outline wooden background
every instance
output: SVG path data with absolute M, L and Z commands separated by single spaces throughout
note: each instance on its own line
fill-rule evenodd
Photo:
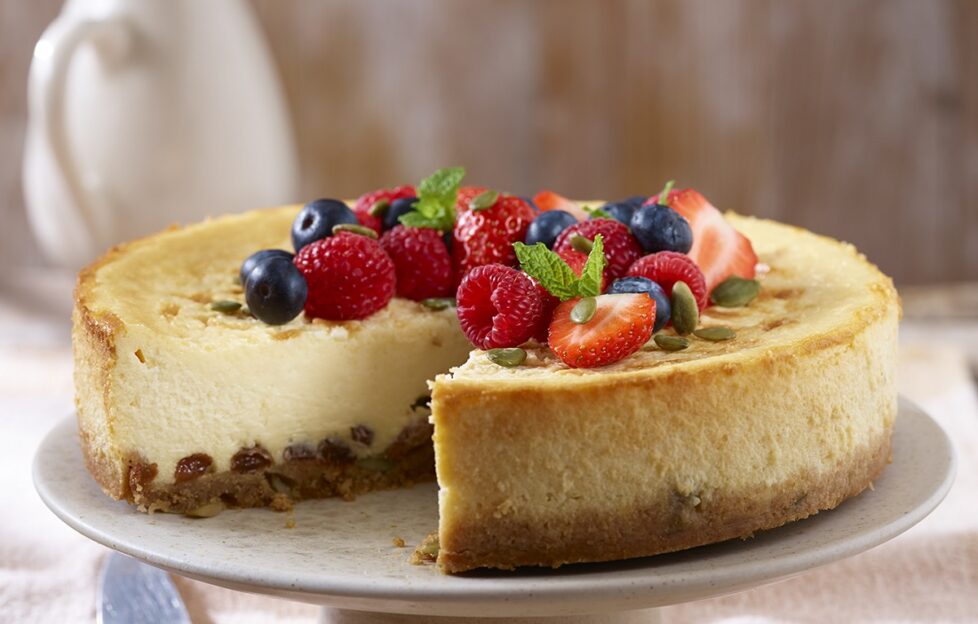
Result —
M 576 197 L 613 197 L 654 192 L 670 176 L 698 188 L 722 208 L 777 218 L 853 242 L 902 284 L 978 279 L 978 3 L 973 0 L 491 0 L 328 0 L 253 0 L 287 89 L 300 151 L 303 196 L 353 196 L 369 188 L 418 179 L 441 165 L 465 164 L 473 181 L 526 194 L 545 186 Z M 59 1 L 0 0 L 0 261 L 40 262 L 26 231 L 19 180 L 24 121 L 26 74 L 33 43 L 61 6 Z

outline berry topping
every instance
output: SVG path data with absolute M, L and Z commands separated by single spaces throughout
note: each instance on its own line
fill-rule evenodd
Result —
M 307 283 L 302 274 L 295 267 L 290 257 L 276 254 L 266 256 L 257 262 L 248 274 L 244 284 L 245 296 L 250 312 L 258 319 L 268 324 L 277 325 L 287 323 L 300 313 L 307 300 Z
M 654 300 L 643 294 L 607 294 L 593 298 L 594 304 L 593 314 L 590 305 L 578 307 L 580 302 L 585 300 L 574 299 L 563 302 L 555 310 L 549 331 L 549 345 L 556 355 L 567 365 L 576 368 L 589 368 L 607 365 L 620 360 L 640 349 L 651 338 L 656 311 Z
M 708 291 L 712 289 L 732 275 L 747 279 L 754 278 L 757 257 L 749 240 L 735 229 L 723 216 L 721 212 L 713 206 L 698 191 L 686 189 L 672 194 L 668 205 L 684 217 L 690 224 L 693 234 L 693 242 L 688 254 L 703 271 Z
M 291 236 L 292 242 L 296 251 L 301 250 L 304 246 L 332 235 L 334 226 L 341 224 L 358 224 L 359 222 L 356 216 L 344 202 L 333 199 L 318 199 L 306 204 L 293 221 Z
M 643 277 L 655 282 L 671 297 L 674 284 L 679 281 L 685 282 L 693 294 L 700 310 L 704 309 L 708 303 L 708 292 L 703 274 L 689 256 L 677 252 L 663 251 L 640 258 L 628 269 L 628 276 L 634 276 Z
M 631 232 L 646 252 L 651 253 L 662 251 L 673 251 L 681 253 L 688 253 L 693 243 L 693 234 L 690 226 L 684 217 L 667 205 L 654 203 L 641 206 L 635 211 L 630 222 Z M 668 197 L 673 183 L 671 180 L 659 196 Z
M 440 234 L 435 230 L 427 228 L 409 228 L 399 225 L 384 234 L 380 240 L 381 247 L 385 250 L 394 263 L 397 279 L 396 292 L 398 296 L 418 301 L 427 299 L 448 297 L 453 294 L 455 284 L 451 258 Z
M 614 219 L 627 225 L 631 222 L 632 216 L 638 207 L 639 207 L 645 202 L 647 198 L 643 196 L 634 196 L 615 202 L 609 202 L 599 207 L 598 209 Z
M 588 214 L 576 203 L 552 191 L 545 190 L 536 194 L 533 198 L 533 202 L 540 211 L 562 210 L 569 213 L 574 216 L 577 220 L 582 221 L 588 219 Z
M 529 226 L 525 239 L 526 245 L 532 245 L 540 242 L 549 248 L 552 248 L 557 236 L 564 230 L 578 222 L 574 216 L 563 210 L 556 209 L 538 214 Z
M 416 195 L 414 188 L 410 184 L 389 189 L 382 189 L 370 192 L 360 196 L 354 204 L 353 210 L 360 224 L 371 228 L 379 234 L 383 233 L 385 217 L 394 201 L 398 199 L 412 197 Z
M 453 259 L 457 274 L 463 276 L 474 267 L 497 263 L 508 265 L 515 265 L 516 259 L 512 243 L 523 241 L 528 229 L 536 214 L 530 205 L 516 196 L 500 195 L 491 206 L 475 210 L 470 209 L 460 213 L 454 227 L 452 250 Z
M 258 251 L 249 256 L 242 264 L 239 271 L 239 278 L 242 285 L 244 285 L 248 276 L 255 267 L 259 264 L 272 257 L 281 257 L 286 259 L 291 262 L 293 254 L 284 250 L 278 249 L 267 249 Z
M 659 284 L 649 279 L 642 277 L 631 276 L 621 278 L 612 283 L 606 293 L 611 294 L 645 293 L 656 302 L 656 313 L 653 331 L 657 332 L 669 322 L 671 314 L 671 307 L 669 296 Z
M 577 234 L 591 241 L 598 234 L 602 234 L 604 245 L 604 253 L 607 259 L 607 266 L 605 273 L 607 280 L 613 280 L 624 275 L 633 262 L 642 255 L 640 247 L 625 225 L 613 219 L 600 218 L 573 225 L 562 232 L 558 237 L 554 245 L 554 250 L 558 252 L 573 248 L 571 242 L 573 235 Z
M 411 196 L 394 199 L 383 215 L 383 227 L 385 231 L 392 229 L 400 224 L 399 220 L 401 216 L 412 211 L 418 200 L 416 196 Z
M 459 286 L 457 294 L 457 311 L 462 331 L 475 346 L 481 349 L 505 348 L 518 346 L 532 337 L 539 324 L 542 312 L 542 300 L 536 285 L 526 274 L 501 264 L 491 264 L 473 268 L 465 277 Z
M 394 295 L 396 279 L 394 263 L 377 241 L 367 237 L 347 232 L 341 232 L 336 235 L 305 246 L 296 256 L 294 262 L 308 283 L 308 296 L 305 306 L 305 312 L 309 317 L 337 320 L 363 319 L 385 307 Z

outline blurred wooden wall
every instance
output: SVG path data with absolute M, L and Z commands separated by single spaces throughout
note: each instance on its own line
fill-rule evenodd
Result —
M 971 0 L 609 0 L 346 0 L 252 0 L 277 60 L 289 98 L 302 158 L 303 195 L 351 196 L 373 187 L 416 180 L 441 165 L 465 164 L 470 180 L 525 194 L 546 186 L 576 197 L 612 197 L 655 192 L 668 177 L 699 188 L 721 208 L 776 218 L 853 242 L 901 283 L 978 280 L 978 2 Z M 19 150 L 22 139 L 24 84 L 31 45 L 61 3 L 0 0 L 0 197 L 5 233 L 22 224 L 19 183 Z M 7 233 L 1 244 L 35 254 L 23 237 Z

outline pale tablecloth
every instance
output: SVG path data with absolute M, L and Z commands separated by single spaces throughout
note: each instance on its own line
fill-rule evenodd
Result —
M 978 397 L 962 352 L 950 346 L 904 344 L 900 356 L 900 390 L 934 416 L 953 438 L 959 459 L 957 480 L 946 501 L 930 516 L 905 534 L 873 550 L 786 581 L 729 596 L 666 608 L 663 615 L 666 622 L 953 622 L 978 621 Z M 62 311 L 48 318 L 15 306 L 0 296 L 0 491 L 8 494 L 0 512 L 0 622 L 89 622 L 94 620 L 95 578 L 107 550 L 69 529 L 44 507 L 32 487 L 30 468 L 34 450 L 49 427 L 72 412 L 71 363 Z M 177 583 L 196 622 L 316 622 L 317 607 L 231 591 L 180 578 Z

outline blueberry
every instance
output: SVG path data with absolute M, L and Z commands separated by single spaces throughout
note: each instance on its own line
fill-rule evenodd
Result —
M 669 298 L 662 287 L 658 283 L 643 277 L 624 277 L 613 282 L 606 292 L 610 294 L 645 293 L 656 302 L 656 314 L 653 331 L 658 332 L 671 318 L 671 306 Z
M 616 220 L 629 226 L 634 212 L 648 199 L 643 196 L 634 196 L 615 202 L 610 202 L 601 206 L 600 209 L 609 214 Z
M 388 230 L 400 224 L 399 217 L 413 210 L 414 205 L 418 199 L 417 197 L 406 197 L 393 200 L 388 208 L 384 213 L 383 220 L 383 226 L 384 230 Z
M 250 312 L 258 319 L 268 324 L 277 325 L 283 324 L 295 318 L 302 310 L 306 301 L 308 290 L 306 280 L 290 259 L 279 256 L 272 256 L 256 264 L 249 274 L 245 282 L 245 296 Z
M 525 239 L 527 246 L 542 242 L 551 249 L 557 237 L 561 232 L 577 222 L 576 218 L 568 212 L 561 210 L 551 210 L 540 213 L 529 226 Z
M 305 205 L 295 219 L 292 226 L 292 243 L 297 252 L 304 246 L 321 239 L 331 236 L 333 226 L 340 224 L 359 224 L 358 220 L 352 210 L 342 201 L 331 199 L 317 199 Z
M 246 282 L 248 276 L 257 265 L 273 257 L 282 257 L 287 259 L 291 262 L 294 255 L 282 249 L 266 249 L 254 253 L 244 260 L 240 268 L 239 273 L 239 278 L 242 285 Z
M 693 241 L 692 231 L 688 222 L 676 211 L 666 206 L 651 203 L 636 210 L 630 222 L 631 231 L 642 247 L 648 253 L 654 253 L 660 251 L 673 251 L 686 254 L 690 249 Z
M 535 202 L 531 197 L 527 196 L 518 196 L 523 200 L 536 212 L 539 213 L 540 211 L 539 207 L 537 206 Z

